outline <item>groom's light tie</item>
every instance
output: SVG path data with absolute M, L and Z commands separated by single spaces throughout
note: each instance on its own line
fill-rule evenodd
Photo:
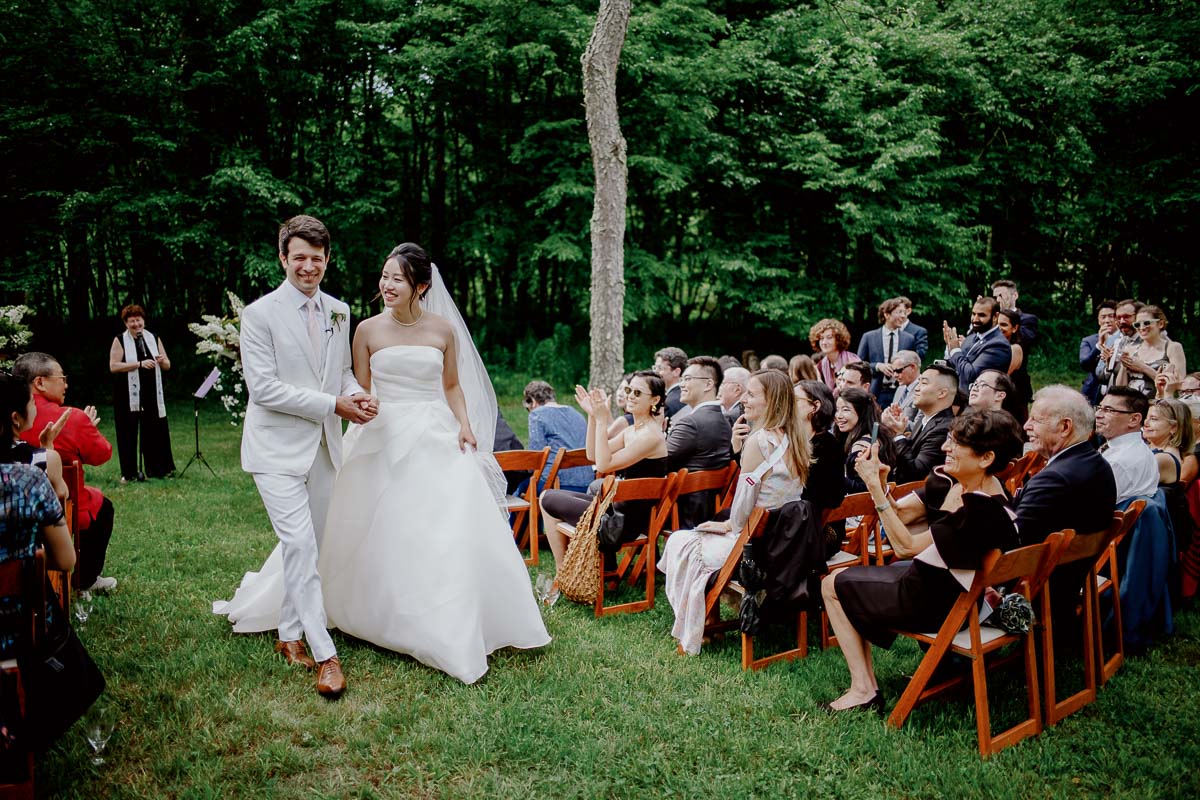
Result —
M 311 299 L 306 303 L 307 321 L 307 325 L 308 333 L 312 347 L 318 363 L 321 361 L 322 351 L 321 332 L 317 312 L 317 303 L 315 299 Z

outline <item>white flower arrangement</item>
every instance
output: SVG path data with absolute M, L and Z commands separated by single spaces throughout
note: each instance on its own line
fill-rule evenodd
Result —
M 231 416 L 231 425 L 237 426 L 245 416 L 245 403 L 244 380 L 240 354 L 240 316 L 246 304 L 232 292 L 226 292 L 232 312 L 229 316 L 201 315 L 202 323 L 189 323 L 188 329 L 199 338 L 196 349 L 197 354 L 208 356 L 213 363 L 228 370 L 213 388 L 218 394 L 224 408 Z M 230 380 L 227 388 L 225 381 L 226 374 Z
M 0 306 L 0 366 L 7 368 L 11 367 L 16 356 L 26 350 L 32 339 L 32 333 L 23 321 L 24 317 L 32 314 L 31 309 L 23 304 L 13 306 Z

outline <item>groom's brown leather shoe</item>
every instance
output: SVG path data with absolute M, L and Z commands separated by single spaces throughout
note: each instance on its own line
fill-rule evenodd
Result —
M 338 657 L 333 657 L 320 663 L 318 672 L 317 689 L 318 693 L 329 699 L 337 699 L 346 690 L 346 681 Z
M 293 641 L 286 641 L 279 640 L 275 646 L 275 651 L 284 655 L 286 662 L 290 665 L 298 665 L 310 670 L 316 668 L 316 662 L 308 655 L 304 642 L 299 640 Z

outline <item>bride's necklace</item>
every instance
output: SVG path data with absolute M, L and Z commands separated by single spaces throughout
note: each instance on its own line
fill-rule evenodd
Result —
M 406 327 L 412 327 L 418 324 L 423 319 L 424 313 L 423 310 L 421 314 L 417 319 L 412 322 L 403 322 L 398 319 L 393 312 L 389 312 L 388 316 L 397 324 Z

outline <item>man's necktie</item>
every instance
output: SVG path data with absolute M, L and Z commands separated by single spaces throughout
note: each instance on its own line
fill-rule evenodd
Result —
M 307 325 L 308 333 L 315 357 L 319 364 L 322 359 L 322 349 L 321 332 L 317 312 L 317 302 L 311 298 L 306 304 L 307 316 Z

